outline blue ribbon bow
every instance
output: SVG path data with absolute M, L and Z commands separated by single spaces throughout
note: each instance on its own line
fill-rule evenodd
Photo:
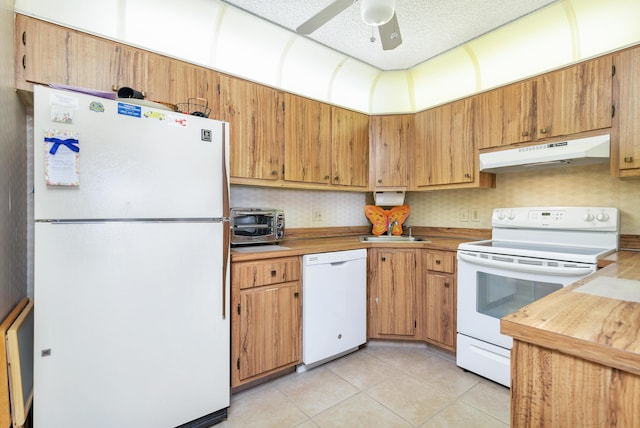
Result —
M 54 143 L 49 152 L 50 154 L 55 155 L 61 144 L 65 146 L 74 152 L 79 152 L 80 148 L 76 145 L 79 144 L 78 139 L 70 139 L 62 140 L 57 138 L 53 138 L 45 137 L 44 141 L 47 142 Z

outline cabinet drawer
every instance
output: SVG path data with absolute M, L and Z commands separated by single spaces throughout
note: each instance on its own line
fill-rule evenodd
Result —
M 231 280 L 233 285 L 243 289 L 285 282 L 299 280 L 301 276 L 301 270 L 300 259 L 297 257 L 282 258 L 251 262 L 232 263 Z
M 455 253 L 450 252 L 446 252 L 430 251 L 427 256 L 427 266 L 428 270 L 451 273 L 455 273 Z

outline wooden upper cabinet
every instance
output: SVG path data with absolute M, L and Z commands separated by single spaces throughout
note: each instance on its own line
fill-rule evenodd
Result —
M 54 83 L 75 85 L 77 81 L 76 75 L 77 71 L 74 61 L 78 37 L 76 31 L 70 29 L 31 18 L 18 14 L 15 21 L 16 41 L 16 86 L 20 89 L 33 90 L 33 83 L 45 84 Z
M 409 187 L 409 153 L 413 120 L 413 115 L 383 115 L 370 117 L 371 137 L 371 143 L 375 154 L 374 187 L 378 188 L 391 187 Z
M 611 176 L 640 176 L 640 95 L 640 80 L 639 76 L 640 66 L 640 48 L 637 47 L 620 52 L 614 56 L 615 71 L 613 91 L 615 110 L 611 135 Z
M 76 79 L 74 85 L 108 91 L 124 87 L 130 87 L 143 92 L 147 90 L 147 62 L 149 54 L 142 50 L 95 37 L 77 33 L 77 51 L 69 54 L 72 61 L 76 66 Z
M 285 159 L 284 180 L 308 183 L 328 184 L 331 182 L 331 107 L 327 104 L 286 93 L 285 98 L 285 146 L 284 153 Z
M 427 186 L 474 182 L 475 159 L 477 155 L 474 144 L 472 111 L 473 99 L 469 98 L 417 113 L 415 117 L 414 169 L 414 187 L 419 188 Z
M 369 116 L 364 114 L 337 107 L 331 107 L 332 160 L 332 185 L 342 186 L 368 187 L 369 182 Z
M 188 104 L 188 111 L 190 115 L 195 111 L 204 111 L 205 105 L 209 110 L 209 118 L 219 118 L 218 93 L 219 73 L 209 69 L 178 60 L 171 60 L 170 67 L 170 102 L 180 104 Z
M 283 92 L 261 85 L 221 74 L 219 99 L 220 107 L 220 119 L 230 123 L 230 173 L 231 177 L 265 180 L 277 180 L 281 178 L 284 133 Z
M 16 18 L 16 86 L 20 89 L 32 90 L 32 83 L 46 84 L 57 83 L 108 91 L 124 86 L 128 86 L 144 92 L 147 86 L 147 68 L 148 52 L 121 44 L 18 14 Z
M 607 55 L 563 69 L 545 74 L 537 78 L 537 139 L 573 134 L 586 131 L 611 127 L 612 119 L 612 55 Z
M 480 94 L 474 97 L 474 128 L 478 148 L 498 147 L 511 144 L 531 141 L 535 136 L 535 108 L 534 83 L 531 79 L 523 82 L 516 83 Z

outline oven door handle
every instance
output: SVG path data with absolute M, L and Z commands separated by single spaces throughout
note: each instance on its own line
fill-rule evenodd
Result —
M 583 276 L 594 272 L 593 267 L 557 267 L 541 266 L 520 264 L 484 259 L 458 252 L 458 258 L 472 264 L 503 269 L 512 271 L 529 273 L 546 274 L 561 276 Z

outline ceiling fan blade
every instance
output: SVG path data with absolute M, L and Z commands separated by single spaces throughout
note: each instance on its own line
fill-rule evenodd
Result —
M 297 33 L 306 35 L 310 34 L 343 11 L 354 3 L 354 0 L 335 0 L 335 1 L 322 10 L 305 22 L 295 29 Z
M 378 27 L 379 29 L 379 34 L 383 49 L 384 50 L 391 50 L 397 47 L 402 44 L 402 38 L 401 36 L 396 13 L 394 15 L 390 21 Z

